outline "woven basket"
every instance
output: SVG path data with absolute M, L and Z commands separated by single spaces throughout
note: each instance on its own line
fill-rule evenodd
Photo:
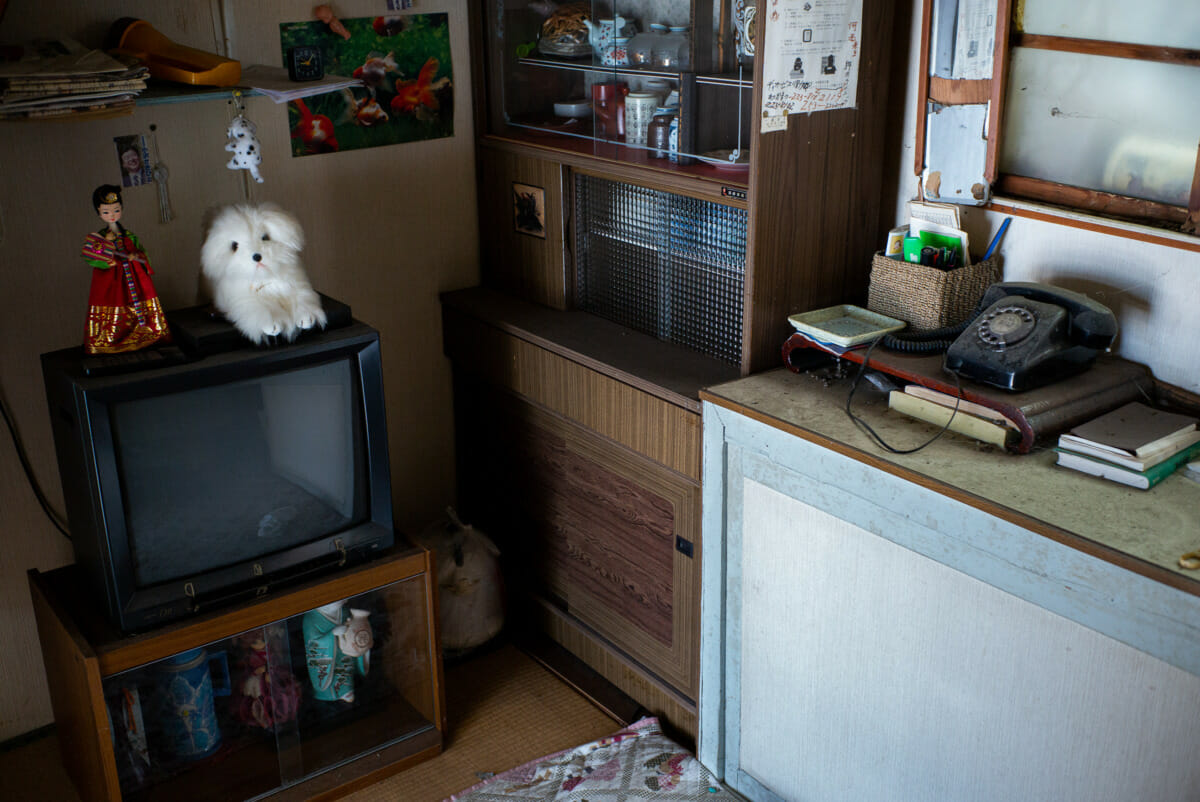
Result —
M 999 261 L 997 257 L 948 271 L 895 259 L 876 253 L 873 260 L 869 286 L 868 309 L 905 321 L 915 331 L 929 331 L 957 324 L 966 319 L 975 308 L 988 287 L 1000 279 Z

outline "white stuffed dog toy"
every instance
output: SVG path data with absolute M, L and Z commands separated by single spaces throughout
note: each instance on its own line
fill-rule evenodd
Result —
M 238 114 L 231 122 L 227 130 L 228 141 L 224 149 L 234 154 L 226 166 L 230 170 L 246 169 L 257 183 L 265 182 L 258 169 L 262 159 L 260 142 L 257 137 L 255 124 L 243 116 Z
M 319 295 L 311 287 L 300 259 L 305 237 L 297 219 L 273 204 L 252 205 L 242 204 L 222 208 L 213 217 L 201 250 L 202 269 L 212 288 L 214 305 L 245 336 L 258 345 L 270 337 L 281 336 L 290 342 L 303 330 L 327 324 Z

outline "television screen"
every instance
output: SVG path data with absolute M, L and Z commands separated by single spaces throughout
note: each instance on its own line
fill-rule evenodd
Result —
M 42 361 L 64 495 L 76 560 L 115 625 L 123 631 L 138 631 L 377 556 L 394 543 L 387 436 L 378 332 L 355 320 L 340 327 L 309 333 L 294 343 L 265 348 L 235 347 L 152 368 L 91 375 L 80 347 L 44 354 Z
M 128 543 L 135 583 L 142 587 L 205 572 L 298 545 L 362 522 L 367 511 L 361 412 L 356 405 L 351 362 L 343 359 L 228 384 L 117 403 L 110 408 L 112 435 L 123 498 Z

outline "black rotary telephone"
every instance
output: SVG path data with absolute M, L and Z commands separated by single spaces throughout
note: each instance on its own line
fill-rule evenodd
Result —
M 989 287 L 980 303 L 983 312 L 971 322 L 946 351 L 944 369 L 963 378 L 1017 392 L 1048 384 L 1089 368 L 1099 352 L 1110 347 L 1118 331 L 1117 321 L 1111 310 L 1082 294 L 1052 286 L 1023 282 L 1002 282 Z

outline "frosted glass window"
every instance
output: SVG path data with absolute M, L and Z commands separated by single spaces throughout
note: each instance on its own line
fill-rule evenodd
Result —
M 1200 139 L 1200 69 L 1190 66 L 1021 48 L 1012 49 L 1000 166 L 1002 172 L 1177 205 L 1187 205 Z M 1155 0 L 1149 5 L 1160 5 L 1166 0 Z
M 1200 4 L 1194 0 L 1143 0 L 1133 3 L 1122 0 L 1027 0 L 1022 7 L 1021 28 L 1025 33 L 1195 49 L 1200 48 Z

